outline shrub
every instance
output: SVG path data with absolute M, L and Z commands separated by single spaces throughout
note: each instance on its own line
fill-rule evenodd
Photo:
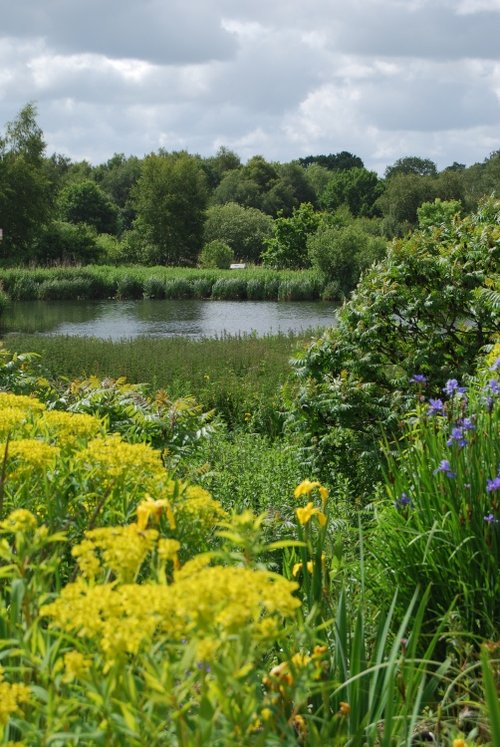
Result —
M 227 244 L 220 240 L 213 240 L 206 244 L 205 244 L 198 258 L 199 263 L 202 268 L 213 269 L 213 268 L 224 269 L 229 269 L 231 263 L 234 262 L 234 250 Z
M 417 231 L 406 240 L 394 242 L 386 259 L 366 272 L 351 298 L 337 314 L 337 328 L 327 330 L 294 365 L 302 385 L 291 413 L 291 424 L 304 435 L 304 454 L 317 473 L 328 479 L 337 471 L 350 477 L 355 491 L 369 495 L 383 460 L 378 446 L 383 426 L 389 438 L 397 433 L 401 415 L 411 404 L 411 376 L 417 371 L 427 376 L 431 393 L 438 392 L 446 380 L 454 376 L 460 377 L 474 369 L 481 349 L 500 331 L 500 307 L 498 291 L 500 258 L 498 236 L 500 203 L 488 200 L 477 213 L 437 233 Z

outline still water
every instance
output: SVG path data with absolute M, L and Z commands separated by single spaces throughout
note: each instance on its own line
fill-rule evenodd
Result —
M 114 340 L 143 336 L 164 336 L 209 337 L 255 333 L 259 335 L 296 332 L 335 324 L 335 305 L 324 302 L 295 302 L 207 301 L 191 300 L 162 300 L 71 302 L 15 302 L 0 316 L 0 336 L 12 333 L 34 333 L 46 335 L 90 336 Z

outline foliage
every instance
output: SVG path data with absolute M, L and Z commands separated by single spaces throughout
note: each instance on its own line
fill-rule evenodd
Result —
M 383 426 L 389 439 L 397 431 L 401 414 L 408 405 L 411 376 L 418 371 L 428 376 L 430 392 L 437 392 L 446 380 L 455 375 L 460 377 L 474 368 L 479 353 L 500 331 L 498 288 L 500 205 L 488 200 L 476 214 L 434 231 L 416 232 L 406 240 L 395 242 L 384 260 L 366 272 L 351 298 L 337 314 L 337 327 L 326 331 L 294 365 L 302 386 L 290 412 L 291 425 L 303 433 L 305 453 L 317 472 L 329 480 L 337 472 L 350 476 L 355 494 L 369 494 L 380 468 L 381 460 L 378 444 Z
M 332 212 L 344 204 L 348 206 L 353 216 L 370 216 L 374 214 L 374 207 L 377 200 L 383 191 L 383 184 L 378 178 L 376 173 L 360 167 L 343 171 L 339 171 L 332 174 L 320 197 L 320 201 L 323 208 Z
M 16 119 L 7 125 L 5 137 L 0 137 L 0 212 L 3 232 L 2 247 L 2 254 L 14 261 L 21 262 L 31 259 L 31 249 L 33 240 L 38 236 L 49 219 L 51 204 L 51 196 L 43 160 L 45 145 L 42 132 L 36 121 L 36 107 L 32 104 L 27 104 L 19 113 Z
M 361 272 L 377 260 L 381 259 L 386 249 L 386 242 L 380 237 L 374 237 L 364 231 L 361 227 L 354 223 L 346 226 L 331 226 L 324 222 L 307 240 L 307 249 L 312 268 L 316 269 L 325 282 L 330 284 L 330 294 L 336 299 L 346 297 L 351 292 L 358 282 Z M 331 283 L 336 287 L 336 293 L 332 292 Z
M 207 268 L 228 269 L 233 261 L 234 263 L 234 251 L 228 244 L 221 240 L 215 239 L 205 244 L 199 256 L 199 263 L 202 268 Z
M 117 208 L 105 192 L 92 180 L 88 179 L 83 181 L 69 184 L 60 191 L 58 198 L 58 207 L 62 221 L 76 224 L 83 223 L 93 227 L 98 233 L 115 234 L 117 229 Z
M 129 382 L 148 382 L 153 390 L 165 388 L 171 401 L 193 395 L 204 411 L 215 409 L 231 429 L 245 426 L 274 438 L 283 430 L 284 408 L 280 390 L 289 377 L 289 359 L 310 342 L 312 332 L 301 335 L 271 335 L 261 338 L 254 336 L 224 336 L 218 339 L 152 338 L 143 337 L 134 340 L 112 341 L 85 338 L 29 335 L 11 338 L 21 360 L 26 361 L 27 350 L 42 355 L 44 374 L 50 379 L 84 379 L 94 375 L 100 380 L 125 376 Z M 13 366 L 8 355 L 9 370 Z
M 276 269 L 299 269 L 309 267 L 309 261 L 306 246 L 308 236 L 316 230 L 322 217 L 314 211 L 313 206 L 309 203 L 304 203 L 298 208 L 293 210 L 292 216 L 288 218 L 283 216 L 278 217 L 274 222 L 274 235 L 264 241 L 266 248 L 262 255 L 262 259 L 264 266 Z
M 470 636 L 493 639 L 496 634 L 500 610 L 500 584 L 497 571 L 500 548 L 500 478 L 498 474 L 500 462 L 500 383 L 498 378 L 499 356 L 491 368 L 465 388 L 455 379 L 450 379 L 443 389 L 442 398 L 425 398 L 426 382 L 416 375 L 416 410 L 407 416 L 400 446 L 389 456 L 385 484 L 386 495 L 381 499 L 375 533 L 371 544 L 384 588 L 401 590 L 400 603 L 406 605 L 416 584 L 431 585 L 432 591 L 426 613 L 427 620 L 435 624 L 453 606 L 451 624 L 455 629 L 466 630 Z
M 444 201 L 437 197 L 433 202 L 425 202 L 417 209 L 418 223 L 419 228 L 424 229 L 430 229 L 444 224 L 450 226 L 455 215 L 460 215 L 462 207 L 460 202 L 457 200 Z
M 43 229 L 34 245 L 34 253 L 38 262 L 43 265 L 48 265 L 54 263 L 78 263 L 87 264 L 99 260 L 103 253 L 101 249 L 95 229 L 90 225 L 83 223 L 78 224 L 61 221 L 53 221 Z
M 431 588 L 416 588 L 400 562 L 400 587 L 383 602 L 366 560 L 381 550 L 375 533 L 359 533 L 356 551 L 346 555 L 337 497 L 316 479 L 302 479 L 293 490 L 290 483 L 299 465 L 276 450 L 254 466 L 269 485 L 247 483 L 239 513 L 229 513 L 236 503 L 229 484 L 218 493 L 230 502 L 223 506 L 201 486 L 173 478 L 158 450 L 142 440 L 151 432 L 142 418 L 154 412 L 143 392 L 122 382 L 88 382 L 69 387 L 57 405 L 96 406 L 102 416 L 47 407 L 38 397 L 0 392 L 0 435 L 4 452 L 0 506 L 0 739 L 4 742 L 113 745 L 180 744 L 304 745 L 405 746 L 432 730 L 445 745 L 477 747 L 496 737 L 499 724 L 494 682 L 498 667 L 497 644 L 484 642 L 480 660 L 472 645 L 460 659 L 438 656 L 443 635 L 454 640 L 447 627 L 455 610 L 444 609 L 443 619 L 428 632 L 429 614 L 435 607 Z M 401 512 L 415 509 L 417 496 L 438 484 L 434 499 L 450 500 L 450 480 L 465 480 L 467 466 L 460 472 L 460 459 L 468 453 L 475 479 L 483 480 L 486 463 L 495 469 L 484 490 L 496 501 L 498 439 L 485 438 L 489 404 L 478 413 L 473 430 L 465 427 L 462 393 L 456 380 L 446 383 L 450 415 L 456 407 L 469 443 L 460 447 L 458 434 L 449 430 L 453 445 L 444 447 L 445 431 L 457 426 L 442 415 L 434 432 L 427 414 L 413 427 L 415 456 L 395 462 L 385 489 L 401 508 L 386 506 L 380 516 L 380 531 Z M 450 564 L 449 582 L 479 598 L 485 579 L 464 562 Z M 459 465 L 454 478 L 443 464 L 435 476 L 419 449 L 424 442 L 448 449 Z M 498 390 L 498 349 L 489 362 L 486 399 Z M 446 547 L 430 540 L 427 557 L 429 565 L 435 564 Z M 498 529 L 490 518 L 474 531 L 470 543 L 481 543 L 481 532 Z M 198 466 L 207 449 L 200 450 L 191 474 L 208 480 L 209 473 Z M 399 490 L 411 480 L 413 503 L 402 502 Z M 10 383 L 27 384 L 24 372 L 18 368 L 10 374 Z M 223 477 L 224 467 L 216 462 L 222 443 L 213 452 L 217 470 L 213 484 Z M 247 506 L 258 499 L 268 513 L 254 514 Z M 472 732 L 461 714 L 474 714 Z M 286 492 L 280 495 L 275 482 L 277 473 Z M 421 392 L 425 382 L 418 375 L 414 384 Z M 418 406 L 427 409 L 429 404 L 418 398 Z M 112 421 L 122 433 L 108 430 Z M 250 463 L 241 472 L 250 475 Z
M 184 152 L 146 156 L 142 164 L 141 174 L 134 188 L 134 206 L 137 212 L 136 227 L 144 233 L 144 238 L 155 250 L 155 257 L 149 257 L 150 262 L 173 265 L 194 264 L 202 244 L 203 222 L 207 198 L 205 178 L 198 159 Z
M 263 249 L 265 239 L 271 235 L 273 222 L 270 216 L 255 208 L 245 207 L 234 202 L 230 202 L 222 205 L 214 205 L 208 208 L 204 225 L 204 238 L 207 243 L 216 239 L 227 243 L 233 250 L 239 260 L 249 262 L 258 262 Z
M 387 166 L 385 173 L 385 178 L 390 179 L 397 175 L 402 175 L 435 176 L 437 172 L 436 164 L 432 160 L 413 156 L 399 158 L 392 166 Z

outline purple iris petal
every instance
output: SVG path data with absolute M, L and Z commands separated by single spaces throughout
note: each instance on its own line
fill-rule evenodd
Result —
M 411 380 L 415 383 L 426 383 L 427 379 L 425 375 L 421 374 L 414 374 L 411 378 Z
M 443 409 L 443 403 L 441 399 L 434 399 L 430 398 L 429 401 L 429 406 L 427 412 L 428 416 L 433 416 L 442 413 Z
M 449 460 L 443 459 L 440 463 L 438 469 L 434 470 L 434 474 L 441 472 L 446 474 L 447 477 L 454 478 L 456 477 L 456 473 L 451 470 L 451 466 Z
M 464 436 L 463 432 L 463 428 L 457 426 L 452 429 L 450 437 L 447 442 L 447 446 L 452 446 L 455 442 L 459 447 L 463 447 L 467 445 L 467 442 Z

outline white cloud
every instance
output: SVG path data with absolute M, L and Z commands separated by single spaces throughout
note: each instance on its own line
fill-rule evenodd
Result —
M 0 126 L 13 118 L 26 101 L 36 101 L 49 150 L 99 163 L 117 152 L 141 155 L 162 147 L 211 155 L 221 143 L 233 148 L 244 160 L 257 152 L 272 160 L 287 161 L 302 155 L 348 150 L 360 156 L 368 167 L 381 171 L 398 157 L 411 154 L 434 158 L 442 168 L 456 160 L 468 163 L 481 160 L 500 145 L 500 46 L 496 37 L 500 22 L 500 0 L 300 0 L 132 0 L 24 0 L 15 4 L 1 0 L 2 20 L 0 32 Z

